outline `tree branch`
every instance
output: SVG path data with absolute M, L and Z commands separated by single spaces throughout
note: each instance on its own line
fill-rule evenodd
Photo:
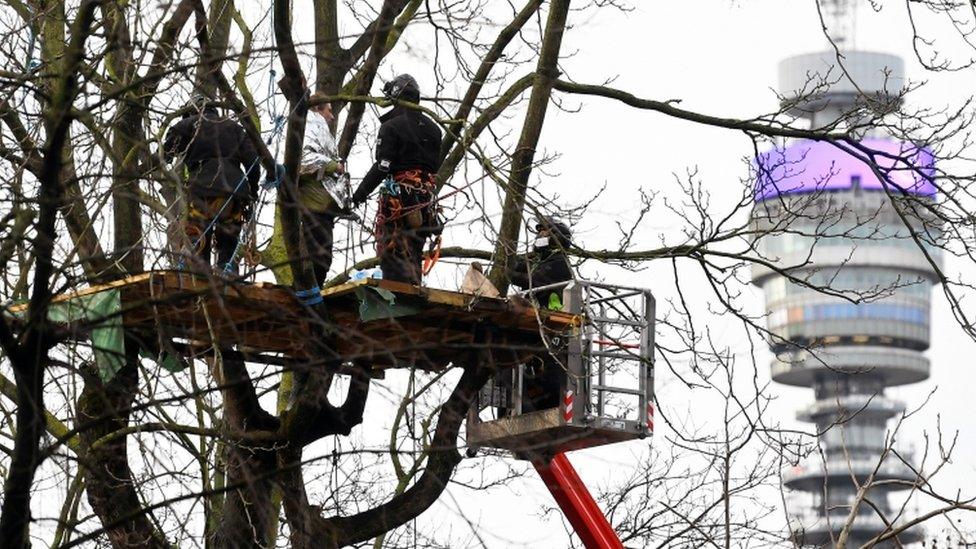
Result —
M 544 121 L 553 85 L 557 78 L 559 54 L 570 5 L 570 0 L 552 0 L 548 17 L 532 89 L 519 141 L 514 153 L 503 206 L 503 212 L 494 254 L 494 264 L 487 278 L 504 294 L 508 287 L 507 266 L 515 251 L 522 222 L 525 203 L 525 195 L 537 145 Z

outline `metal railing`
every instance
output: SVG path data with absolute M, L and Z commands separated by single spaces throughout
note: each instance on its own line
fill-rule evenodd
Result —
M 550 334 L 540 325 L 540 332 L 552 358 L 565 369 L 566 374 L 561 386 L 561 406 L 565 424 L 626 431 L 639 436 L 649 436 L 653 430 L 655 299 L 649 290 L 587 281 L 572 281 L 529 289 L 521 294 L 528 297 L 550 290 L 562 293 L 562 310 L 582 317 L 582 325 L 571 333 Z M 521 396 L 527 365 L 520 365 L 510 374 L 511 378 L 504 383 L 494 383 L 482 393 L 481 405 L 508 406 L 513 416 L 523 413 Z

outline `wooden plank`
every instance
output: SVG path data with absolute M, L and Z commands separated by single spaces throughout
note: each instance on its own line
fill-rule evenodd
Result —
M 187 273 L 168 271 L 155 272 L 151 282 L 162 285 L 164 289 L 178 289 L 193 293 L 219 295 L 225 297 L 235 297 L 244 299 L 278 303 L 283 306 L 296 311 L 299 305 L 291 290 L 286 287 L 264 283 L 258 284 L 248 284 L 225 280 L 215 277 L 209 278 Z M 151 284 L 148 290 L 152 291 Z
M 51 303 L 58 303 L 95 294 L 113 289 L 120 288 L 141 282 L 149 278 L 152 273 L 144 273 L 137 275 L 86 288 L 76 291 L 63 294 L 58 294 L 51 298 Z M 23 303 L 12 306 L 8 309 L 11 313 L 16 314 L 26 311 L 29 303 Z
M 345 283 L 322 291 L 323 296 L 332 299 L 353 294 L 356 288 L 366 286 L 382 288 L 392 292 L 398 296 L 420 296 L 426 304 L 442 306 L 455 311 L 469 311 L 473 313 L 496 313 L 500 316 L 508 317 L 514 314 L 519 317 L 519 324 L 526 329 L 538 328 L 540 323 L 558 329 L 567 329 L 579 325 L 579 318 L 571 313 L 541 309 L 537 310 L 532 307 L 522 306 L 508 299 L 487 297 L 448 290 L 432 288 L 421 288 L 400 282 L 380 279 L 365 279 Z
M 473 345 L 475 326 L 483 322 L 493 326 L 496 334 L 494 343 L 501 351 L 505 345 L 518 347 L 503 358 L 525 356 L 530 346 L 541 347 L 540 324 L 547 330 L 562 331 L 579 324 L 579 318 L 569 314 L 535 309 L 507 299 L 482 297 L 448 290 L 418 287 L 394 281 L 367 279 L 347 283 L 323 290 L 322 294 L 342 335 L 339 352 L 368 357 L 382 365 L 393 366 L 406 361 L 433 367 L 445 366 Z M 240 345 L 259 352 L 279 352 L 297 358 L 305 357 L 313 320 L 289 288 L 270 284 L 244 284 L 177 271 L 154 271 L 57 296 L 54 301 L 63 301 L 115 289 L 121 290 L 123 322 L 127 328 L 151 338 L 195 340 L 207 345 Z M 365 286 L 383 288 L 393 293 L 403 303 L 420 308 L 422 312 L 411 316 L 365 322 L 360 321 L 355 290 Z
M 321 291 L 321 295 L 325 298 L 328 298 L 351 293 L 355 288 L 370 285 L 371 279 L 363 279 L 359 280 L 351 281 L 335 286 L 326 288 Z

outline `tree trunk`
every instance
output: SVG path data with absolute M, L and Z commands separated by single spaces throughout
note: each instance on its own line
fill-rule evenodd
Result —
M 477 99 L 495 64 L 501 57 L 509 43 L 521 30 L 526 23 L 542 4 L 544 0 L 528 0 L 524 7 L 517 13 L 515 17 L 497 36 L 491 47 L 482 59 L 453 118 L 455 122 L 448 127 L 448 131 L 443 138 L 440 156 L 442 161 L 446 158 L 463 130 L 464 124 L 471 112 Z
M 267 473 L 275 470 L 276 457 L 274 448 L 267 445 L 251 445 L 241 442 L 226 445 L 226 485 L 230 488 L 223 503 L 221 523 L 212 540 L 212 545 L 218 548 L 265 547 L 275 534 L 272 528 L 272 476 Z M 275 431 L 278 427 L 278 421 L 260 407 L 254 388 L 243 361 L 222 358 L 214 364 L 220 371 L 214 373 L 214 378 L 221 381 L 224 406 L 223 415 L 226 428 L 234 432 L 263 431 Z
M 364 542 L 398 527 L 421 514 L 437 500 L 446 488 L 452 474 L 463 458 L 457 449 L 457 444 L 460 426 L 480 389 L 495 372 L 490 366 L 491 362 L 484 354 L 476 352 L 469 356 L 461 378 L 438 414 L 437 424 L 430 445 L 430 451 L 424 472 L 412 486 L 383 504 L 352 516 L 323 518 L 316 521 L 315 530 L 322 539 L 329 539 L 336 546 L 341 547 Z
M 137 494 L 128 460 L 128 436 L 112 437 L 96 444 L 102 438 L 128 426 L 131 407 L 138 389 L 138 359 L 137 345 L 133 342 L 126 345 L 125 365 L 108 383 L 102 383 L 94 369 L 89 372 L 77 406 L 79 422 L 85 424 L 91 423 L 91 427 L 83 430 L 78 434 L 84 451 L 79 460 L 88 480 L 86 492 L 89 504 L 104 526 L 109 540 L 115 548 L 169 548 L 165 538 L 154 526 L 146 514 L 133 515 L 133 511 L 141 508 L 142 504 Z
M 375 31 L 372 37 L 371 45 L 362 69 L 359 73 L 353 95 L 367 95 L 371 89 L 379 64 L 386 52 L 386 39 L 393 25 L 396 14 L 402 7 L 403 2 L 395 0 L 384 0 L 379 14 L 375 22 Z M 365 108 L 365 102 L 355 102 L 350 105 L 344 126 L 338 144 L 338 152 L 341 157 L 346 157 L 350 152 L 358 131 Z
M 11 356 L 17 390 L 16 432 L 13 451 L 4 485 L 4 494 L 2 514 L 0 518 L 0 548 L 26 548 L 30 546 L 29 534 L 31 489 L 35 472 L 40 460 L 40 440 L 44 430 L 43 372 L 44 364 L 39 360 L 35 364 L 21 356 L 19 361 Z
M 558 76 L 558 62 L 562 39 L 570 6 L 570 0 L 552 0 L 548 17 L 536 73 L 520 138 L 513 156 L 498 238 L 493 255 L 493 266 L 488 278 L 502 294 L 506 293 L 509 283 L 507 273 L 510 258 L 515 254 L 525 206 L 525 195 L 536 149 L 543 125 L 554 81 Z
M 84 48 L 94 17 L 97 2 L 85 1 L 79 8 L 72 35 L 48 108 L 44 112 L 45 126 L 48 132 L 40 174 L 38 197 L 39 213 L 36 227 L 35 248 L 36 263 L 30 300 L 28 304 L 26 327 L 18 344 L 4 321 L 0 321 L 0 343 L 10 359 L 15 375 L 18 393 L 17 430 L 9 471 L 4 484 L 3 508 L 0 514 L 0 541 L 3 547 L 29 547 L 29 533 L 31 489 L 36 469 L 40 463 L 39 443 L 45 427 L 44 419 L 43 380 L 52 341 L 47 314 L 51 294 L 50 283 L 54 274 L 53 251 L 57 235 L 55 222 L 62 197 L 61 177 L 64 166 L 62 152 L 68 140 L 73 102 L 78 92 L 77 77 L 84 58 Z
M 196 85 L 196 91 L 205 95 L 213 99 L 217 84 L 213 74 L 221 69 L 227 52 L 230 36 L 230 30 L 236 9 L 234 0 L 211 0 L 209 10 L 207 47 L 200 64 L 197 66 Z

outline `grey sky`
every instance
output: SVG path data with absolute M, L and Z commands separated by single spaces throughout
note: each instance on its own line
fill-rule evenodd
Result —
M 680 99 L 682 108 L 728 117 L 751 117 L 776 108 L 777 63 L 784 57 L 826 48 L 813 1 L 640 2 L 633 13 L 622 15 L 609 9 L 571 30 L 563 48 L 577 53 L 563 63 L 568 76 L 583 83 L 599 83 L 614 77 L 613 86 L 653 100 Z M 751 142 L 736 132 L 701 127 L 597 99 L 567 99 L 568 105 L 583 104 L 583 112 L 550 116 L 541 141 L 546 151 L 562 155 L 547 171 L 561 174 L 543 187 L 575 201 L 605 182 L 609 190 L 592 207 L 593 214 L 580 222 L 577 228 L 586 247 L 597 249 L 614 242 L 613 219 L 635 215 L 636 186 L 659 190 L 662 198 L 680 193 L 674 179 L 694 169 L 716 205 L 738 200 L 747 171 L 742 158 L 751 154 Z M 976 346 L 954 322 L 940 288 L 936 288 L 932 313 L 932 376 L 927 382 L 891 390 L 891 395 L 907 402 L 910 410 L 934 391 L 929 405 L 906 423 L 898 439 L 921 448 L 923 430 L 933 435 L 938 417 L 947 439 L 960 432 L 954 459 L 938 485 L 943 488 L 976 489 L 976 431 L 973 427 L 971 396 L 976 377 L 971 364 Z M 882 2 L 880 14 L 864 8 L 859 14 L 855 44 L 858 48 L 900 54 L 906 61 L 909 80 L 928 82 L 908 99 L 911 105 L 938 108 L 957 106 L 969 96 L 976 80 L 972 71 L 953 74 L 929 74 L 920 67 L 911 51 L 911 36 L 902 3 Z M 522 498 L 496 494 L 465 506 L 472 520 L 480 521 L 486 532 L 512 531 L 505 527 L 515 521 L 526 526 L 510 536 L 529 545 L 544 532 L 536 518 L 529 516 L 549 498 L 531 473 Z M 632 454 L 640 451 L 641 442 L 601 450 L 577 452 L 571 456 L 584 479 L 593 487 L 609 485 L 630 473 Z M 703 425 L 720 416 L 718 408 L 692 401 L 661 367 L 657 394 L 663 408 L 673 415 L 700 418 Z M 672 286 L 668 265 L 634 274 L 588 265 L 584 272 L 617 282 L 655 288 Z M 769 414 L 783 419 L 784 426 L 810 428 L 791 419 L 798 407 L 813 400 L 811 391 L 775 385 L 773 389 L 781 397 Z M 652 216 L 642 227 L 638 239 L 647 248 L 674 241 L 673 225 Z M 720 336 L 738 337 L 741 331 L 713 319 L 711 325 Z M 550 519 L 547 530 L 557 539 L 565 539 L 561 524 Z M 760 375 L 768 380 L 768 352 L 759 352 Z M 950 259 L 945 267 L 952 274 L 969 268 Z M 954 40 L 944 40 L 941 51 L 952 51 Z M 666 444 L 664 435 L 652 442 L 659 448 Z M 754 291 L 756 306 L 761 308 L 761 295 Z M 488 546 L 501 547 L 505 542 L 496 539 Z M 748 349 L 726 340 L 742 352 Z
M 562 49 L 574 54 L 562 63 L 568 77 L 583 83 L 600 83 L 613 78 L 613 86 L 650 99 L 680 100 L 683 108 L 713 115 L 748 118 L 776 110 L 777 62 L 790 55 L 821 50 L 826 47 L 813 0 L 792 0 L 652 2 L 643 0 L 627 15 L 608 8 L 585 20 L 577 14 Z M 664 215 L 661 201 L 681 197 L 677 181 L 692 172 L 710 194 L 714 212 L 724 212 L 741 197 L 752 142 L 740 133 L 706 127 L 638 111 L 605 100 L 566 98 L 567 107 L 583 106 L 581 112 L 561 113 L 552 108 L 542 136 L 541 149 L 560 157 L 546 168 L 540 189 L 569 205 L 585 201 L 603 184 L 608 190 L 590 205 L 590 214 L 576 225 L 578 239 L 586 248 L 599 249 L 616 243 L 615 220 L 634 220 L 638 186 L 659 192 L 657 206 L 640 227 L 634 248 L 647 249 L 680 239 L 673 216 Z M 938 417 L 947 436 L 960 431 L 954 460 L 942 477 L 941 488 L 976 489 L 976 432 L 971 425 L 970 395 L 976 378 L 970 362 L 976 348 L 955 323 L 937 287 L 932 313 L 931 380 L 889 392 L 914 407 L 935 391 L 929 404 L 904 426 L 899 441 L 920 440 L 922 431 L 934 432 Z M 531 469 L 523 479 L 512 481 L 506 489 L 475 495 L 455 488 L 420 519 L 433 528 L 465 534 L 467 520 L 475 524 L 486 546 L 558 547 L 568 545 L 568 537 L 558 517 L 537 517 L 539 507 L 552 501 Z M 939 108 L 958 106 L 974 90 L 974 71 L 949 74 L 925 73 L 914 58 L 908 24 L 902 3 L 882 2 L 880 14 L 862 7 L 857 21 L 855 47 L 898 54 L 905 58 L 909 80 L 928 82 L 908 99 L 911 105 Z M 644 441 L 571 454 L 583 479 L 595 490 L 617 483 L 637 470 L 635 459 L 646 454 Z M 665 368 L 659 368 L 658 396 L 663 413 L 712 430 L 721 418 L 720 402 L 683 389 Z M 674 296 L 669 262 L 634 273 L 587 263 L 582 275 L 653 289 L 663 301 Z M 706 296 L 693 296 L 703 322 L 719 342 L 734 348 L 741 375 L 751 379 L 751 357 L 740 328 L 728 317 L 709 315 Z M 389 56 L 379 74 L 387 78 L 401 71 L 413 72 L 427 92 L 434 81 L 429 62 L 433 56 L 414 45 L 409 52 L 397 49 Z M 813 400 L 811 391 L 775 385 L 772 389 L 779 398 L 768 412 L 785 427 L 810 429 L 792 419 L 797 408 Z M 374 399 L 367 408 L 367 418 L 357 437 L 381 445 L 388 419 L 369 412 L 383 406 Z M 457 287 L 461 271 L 442 264 L 429 282 L 432 286 Z M 480 236 L 460 227 L 448 232 L 451 244 L 488 245 Z M 369 168 L 369 143 L 362 142 L 349 162 L 354 176 Z M 762 311 L 762 295 L 748 286 L 743 302 L 756 314 Z M 756 356 L 761 381 L 768 380 L 769 354 L 762 345 Z M 302 18 L 302 3 L 296 5 L 296 32 L 310 37 L 309 18 Z M 666 453 L 668 429 L 660 421 L 653 445 Z M 704 294 L 705 286 L 689 268 L 686 287 Z M 946 267 L 951 274 L 970 268 L 950 260 Z M 938 46 L 948 53 L 957 45 L 951 39 Z M 394 388 L 403 380 L 392 374 L 385 383 Z

